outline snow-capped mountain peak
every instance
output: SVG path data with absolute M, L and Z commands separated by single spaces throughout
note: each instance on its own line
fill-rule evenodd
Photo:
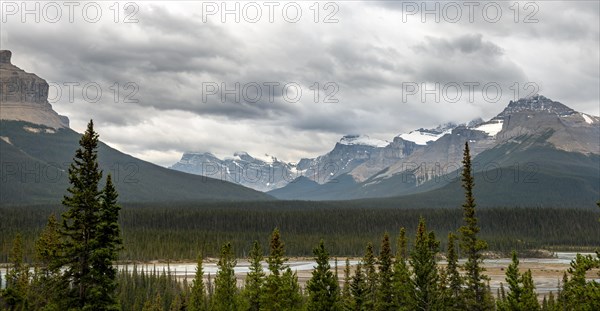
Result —
M 397 136 L 401 138 L 406 141 L 411 141 L 418 145 L 427 145 L 427 143 L 432 142 L 437 140 L 446 134 L 451 133 L 452 130 L 458 126 L 454 123 L 447 123 L 438 126 L 432 129 L 426 129 L 422 128 L 412 131 L 408 133 L 404 133 Z
M 497 116 L 493 119 L 502 119 L 513 114 L 527 111 L 534 112 L 541 112 L 552 113 L 561 116 L 567 116 L 576 113 L 576 111 L 565 105 L 559 102 L 552 100 L 541 95 L 535 95 L 526 98 L 522 98 L 516 101 L 510 101 L 507 107 Z
M 343 145 L 361 145 L 382 148 L 390 144 L 388 141 L 378 139 L 370 138 L 369 136 L 365 135 L 350 134 L 344 136 L 340 139 L 339 143 Z

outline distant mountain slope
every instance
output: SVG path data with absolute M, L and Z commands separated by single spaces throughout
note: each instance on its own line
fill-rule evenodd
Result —
M 484 207 L 505 206 L 575 207 L 586 207 L 593 206 L 600 198 L 600 155 L 586 155 L 541 147 L 537 147 L 516 154 L 512 157 L 505 158 L 498 163 L 504 166 L 496 167 L 490 167 L 484 171 L 475 172 L 475 193 L 477 204 Z M 417 202 L 422 206 L 426 205 L 437 206 L 459 206 L 464 199 L 460 180 L 455 178 L 450 182 L 436 189 L 416 194 L 390 198 L 402 202 Z M 503 146 L 482 153 L 474 162 L 487 163 L 486 157 L 495 158 L 499 154 L 506 152 L 507 146 Z
M 535 206 L 572 207 L 593 206 L 600 198 L 600 156 L 595 154 L 583 154 L 559 150 L 548 145 L 538 144 L 524 148 L 514 141 L 485 151 L 473 159 L 476 183 L 475 192 L 478 204 L 482 206 Z M 459 206 L 464 199 L 457 171 L 428 181 L 418 187 L 414 187 L 414 176 L 409 173 L 395 175 L 384 182 L 376 185 L 352 184 L 345 180 L 338 188 L 329 184 L 321 185 L 314 184 L 309 188 L 300 188 L 293 183 L 283 188 L 268 193 L 280 199 L 298 200 L 348 200 L 365 199 L 374 200 L 378 198 L 387 202 L 396 201 L 404 206 L 426 207 Z M 541 137 L 522 137 L 525 144 Z
M 274 157 L 266 160 L 262 160 L 254 157 L 245 152 L 236 152 L 233 157 L 221 159 L 210 153 L 185 152 L 180 160 L 169 168 L 184 172 L 223 180 L 238 184 L 260 191 L 267 191 L 285 186 L 288 182 L 294 178 L 295 165 L 283 162 Z
M 324 184 L 319 184 L 303 176 L 299 177 L 284 187 L 267 192 L 268 194 L 280 199 L 293 200 L 323 200 L 340 199 L 345 200 L 353 198 L 350 194 L 360 186 L 354 179 L 353 177 L 347 174 L 343 174 L 335 177 Z
M 13 121 L 1 120 L 0 125 L 0 177 L 0 204 L 59 203 L 68 186 L 67 170 L 77 148 L 80 134 L 68 128 L 55 129 L 21 121 Z M 214 200 L 268 200 L 273 198 L 266 194 L 228 182 L 167 169 L 133 157 L 100 143 L 99 148 L 99 164 L 105 175 L 111 173 L 116 183 L 116 187 L 119 192 L 121 202 L 160 202 Z
M 600 199 L 600 118 L 575 111 L 561 103 L 537 95 L 532 97 L 510 102 L 504 110 L 491 120 L 456 127 L 397 161 L 375 173 L 365 180 L 334 191 L 326 191 L 330 186 L 322 185 L 303 194 L 294 191 L 303 191 L 290 185 L 271 193 L 276 197 L 282 199 L 331 200 L 346 200 L 368 198 L 393 198 L 403 201 L 418 198 L 435 205 L 447 200 L 459 204 L 461 197 L 454 199 L 456 193 L 461 194 L 459 176 L 465 140 L 470 143 L 477 182 L 477 191 L 486 205 L 519 205 L 568 206 L 591 205 Z

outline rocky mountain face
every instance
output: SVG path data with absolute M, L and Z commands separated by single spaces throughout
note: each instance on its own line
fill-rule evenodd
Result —
M 373 197 L 397 195 L 425 191 L 445 185 L 438 180 L 449 182 L 448 176 L 457 176 L 456 172 L 462 165 L 464 142 L 469 141 L 472 158 L 486 151 L 500 149 L 509 144 L 518 144 L 520 154 L 540 147 L 586 155 L 600 155 L 600 118 L 575 111 L 567 106 L 540 95 L 530 97 L 510 102 L 504 110 L 488 121 L 477 119 L 461 125 L 449 123 L 430 129 L 422 128 L 396 136 L 392 141 L 373 139 L 363 135 L 346 135 L 339 140 L 331 151 L 318 157 L 301 159 L 297 164 L 278 161 L 266 161 L 258 160 L 244 153 L 238 153 L 231 159 L 219 159 L 211 154 L 187 153 L 171 168 L 187 172 L 227 180 L 261 191 L 270 191 L 284 187 L 286 188 L 270 193 L 283 198 L 329 199 Z M 489 161 L 480 165 L 491 165 Z M 300 193 L 310 191 L 311 195 Z M 484 158 L 489 158 L 490 151 Z
M 559 150 L 589 154 L 600 154 L 600 137 L 599 118 L 577 112 L 561 103 L 553 101 L 541 95 L 536 95 L 529 98 L 524 98 L 510 103 L 502 112 L 487 122 L 472 122 L 470 126 L 459 126 L 424 148 L 418 150 L 406 158 L 392 165 L 384 171 L 372 176 L 365 187 L 384 184 L 394 177 L 403 174 L 411 177 L 402 179 L 416 187 L 422 184 L 449 174 L 461 167 L 462 151 L 465 141 L 469 141 L 472 158 L 483 152 L 505 143 L 517 142 L 521 143 L 522 151 L 529 147 L 524 142 L 535 145 L 547 144 Z M 533 136 L 543 136 L 541 140 L 529 139 Z
M 210 153 L 187 152 L 183 154 L 182 159 L 170 168 L 185 172 L 234 182 L 261 191 L 268 191 L 286 186 L 290 182 L 301 176 L 319 184 L 325 184 L 343 175 L 350 175 L 355 182 L 362 182 L 382 170 L 407 157 L 417 150 L 422 149 L 430 142 L 437 140 L 457 125 L 453 124 L 447 124 L 433 129 L 421 129 L 413 131 L 408 136 L 400 135 L 389 141 L 374 139 L 368 136 L 355 134 L 343 136 L 335 145 L 331 151 L 315 158 L 304 158 L 296 163 L 286 163 L 271 156 L 271 161 L 266 161 L 255 158 L 244 152 L 237 152 L 233 158 L 220 159 Z
M 498 135 L 499 143 L 510 141 L 517 137 L 525 135 L 533 135 L 550 131 L 546 140 L 550 144 L 555 148 L 570 152 L 577 152 L 587 154 L 600 154 L 600 118 L 576 111 L 559 102 L 553 101 L 541 95 L 537 95 L 530 98 L 512 102 L 499 114 L 493 120 L 500 120 L 503 124 L 502 130 Z
M 315 197 L 304 196 L 304 199 L 349 199 L 405 195 L 442 189 L 447 185 L 455 182 L 462 164 L 464 143 L 468 140 L 476 172 L 486 172 L 493 171 L 501 177 L 503 169 L 507 181 L 507 171 L 515 181 L 523 177 L 514 171 L 514 167 L 528 167 L 522 174 L 529 176 L 544 176 L 544 180 L 533 179 L 539 185 L 546 183 L 547 188 L 531 190 L 541 193 L 552 188 L 569 187 L 574 183 L 584 183 L 578 188 L 586 198 L 597 196 L 600 171 L 600 118 L 576 111 L 563 104 L 539 95 L 510 102 L 505 109 L 489 121 L 475 120 L 467 124 L 441 126 L 436 129 L 421 129 L 397 136 L 393 142 L 380 150 L 390 149 L 396 143 L 395 156 L 378 158 L 379 151 L 371 151 L 369 159 L 344 174 L 354 177 L 355 184 L 349 187 L 347 177 L 341 191 L 332 184 L 325 184 L 318 189 L 313 185 L 309 192 Z M 270 194 L 280 198 L 301 198 L 302 194 L 294 193 L 293 189 L 306 189 L 292 184 Z M 482 187 L 493 195 L 495 181 Z M 501 187 L 514 188 L 518 183 L 507 183 Z M 515 194 L 523 192 L 522 187 L 513 189 Z
M 48 101 L 48 95 L 49 85 L 45 80 L 32 73 L 28 73 L 11 63 L 11 59 L 12 53 L 7 50 L 0 50 L 0 119 L 5 120 L 12 120 L 25 121 L 50 127 L 55 129 L 69 127 L 69 119 L 65 116 L 61 116 L 53 110 L 51 105 Z
M 326 154 L 312 159 L 303 159 L 299 162 L 297 167 L 298 173 L 320 184 L 326 183 L 335 178 L 341 175 L 352 171 L 358 167 L 370 161 L 376 157 L 383 158 L 386 156 L 390 157 L 394 156 L 392 148 L 388 148 L 389 142 L 370 138 L 364 135 L 346 135 L 340 139 L 332 150 Z
M 220 159 L 208 152 L 202 153 L 188 152 L 183 155 L 181 160 L 170 167 L 173 169 L 193 174 L 200 175 L 234 183 L 264 192 L 283 187 L 298 176 L 295 175 L 295 165 L 283 162 L 272 156 L 269 160 L 264 160 L 253 157 L 245 152 L 236 152 L 231 158 Z

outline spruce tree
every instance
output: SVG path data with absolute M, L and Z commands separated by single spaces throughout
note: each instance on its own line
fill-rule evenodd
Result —
M 534 311 L 540 311 L 540 305 L 537 298 L 537 294 L 535 290 L 535 286 L 531 272 L 531 269 L 522 274 L 522 278 L 523 290 L 521 300 L 521 310 Z
M 388 233 L 386 232 L 383 237 L 381 244 L 380 253 L 378 259 L 378 266 L 379 270 L 378 277 L 378 285 L 375 310 L 390 310 L 395 309 L 394 300 L 394 290 L 392 286 L 393 282 L 393 260 L 391 247 Z
M 270 274 L 266 277 L 264 290 L 261 299 L 261 307 L 264 310 L 287 310 L 296 308 L 301 302 L 300 288 L 298 282 L 296 273 L 291 271 L 285 264 L 286 260 L 284 243 L 281 239 L 279 229 L 275 228 L 272 234 L 270 244 L 270 253 L 266 260 L 269 268 Z
M 521 275 L 518 268 L 519 262 L 515 250 L 512 253 L 512 262 L 508 267 L 506 271 L 506 280 L 508 287 L 508 293 L 506 296 L 506 300 L 498 304 L 499 306 L 503 304 L 507 306 L 504 307 L 507 310 L 520 310 L 520 305 L 522 300 L 523 288 L 522 284 Z
M 11 251 L 9 255 L 10 270 L 9 268 L 6 275 L 6 287 L 2 293 L 2 297 L 6 304 L 7 304 L 8 310 L 28 310 L 28 304 L 27 300 L 29 285 L 29 267 L 24 263 L 23 254 L 23 248 L 21 234 L 17 233 L 13 241 Z
M 367 310 L 374 310 L 375 306 L 377 290 L 377 284 L 378 278 L 376 268 L 376 260 L 374 255 L 372 243 L 368 242 L 363 260 L 363 266 L 365 274 L 366 287 L 366 291 L 364 305 Z
M 120 207 L 117 203 L 117 199 L 118 195 L 112 181 L 110 173 L 106 180 L 106 184 L 101 196 L 100 208 L 98 212 L 98 221 L 96 231 L 96 236 L 90 244 L 93 250 L 90 258 L 92 269 L 92 273 L 96 281 L 90 287 L 90 296 L 93 301 L 94 310 L 118 310 L 117 299 L 116 301 L 115 293 L 117 286 L 116 281 L 117 269 L 111 264 L 118 259 L 118 252 L 122 247 L 122 241 L 120 235 L 120 230 L 118 222 Z
M 519 261 L 516 252 L 512 251 L 512 263 L 508 266 L 505 279 L 508 285 L 508 294 L 504 295 L 504 291 L 502 287 L 502 293 L 497 302 L 497 309 L 501 311 L 504 310 L 519 311 L 536 310 L 540 310 L 540 306 L 537 300 L 537 295 L 530 270 L 523 274 L 520 273 L 519 268 Z
M 143 307 L 142 311 L 164 311 L 164 309 L 161 296 L 160 297 L 160 293 L 156 292 L 156 293 L 152 299 L 147 299 Z
M 351 281 L 350 286 L 351 297 L 351 302 L 346 304 L 345 310 L 352 310 L 357 311 L 368 310 L 366 306 L 367 294 L 367 287 L 365 274 L 363 272 L 362 266 L 363 266 L 361 262 L 359 262 L 356 267 L 356 269 Z
M 57 220 L 55 215 L 51 214 L 48 219 L 46 226 L 35 243 L 36 257 L 39 266 L 36 274 L 38 275 L 34 280 L 33 285 L 40 299 L 35 305 L 42 306 L 49 310 L 58 309 L 58 302 L 60 298 L 57 294 L 65 291 L 65 285 L 61 280 L 60 266 L 59 262 L 60 258 L 61 246 L 60 225 Z
M 232 248 L 231 243 L 228 242 L 223 245 L 221 249 L 220 256 L 217 266 L 219 268 L 215 278 L 215 288 L 214 297 L 211 310 L 222 311 L 237 310 L 238 305 L 237 288 L 236 278 L 234 268 L 237 263 Z
M 480 230 L 477 223 L 478 221 L 475 215 L 475 209 L 476 205 L 473 193 L 474 179 L 472 174 L 470 153 L 468 142 L 465 142 L 465 146 L 463 158 L 462 185 L 465 191 L 465 202 L 463 205 L 463 215 L 465 224 L 459 229 L 461 236 L 460 246 L 467 260 L 463 267 L 465 271 L 465 283 L 466 287 L 463 292 L 466 309 L 475 311 L 482 310 L 490 310 L 494 308 L 491 296 L 486 287 L 485 281 L 489 279 L 482 273 L 486 270 L 482 267 L 483 259 L 481 252 L 487 248 L 487 243 L 477 237 Z
M 61 231 L 62 241 L 62 252 L 59 264 L 65 268 L 63 276 L 65 281 L 69 283 L 71 289 L 65 295 L 65 307 L 87 310 L 112 310 L 117 308 L 114 293 L 116 272 L 111 265 L 121 244 L 117 220 L 119 208 L 116 204 L 117 195 L 111 181 L 107 178 L 107 185 L 103 192 L 98 189 L 99 183 L 102 177 L 102 172 L 98 166 L 98 135 L 94 130 L 93 121 L 90 121 L 85 132 L 79 142 L 80 147 L 76 152 L 72 163 L 68 171 L 70 186 L 67 190 L 69 194 L 63 198 L 63 205 L 69 208 L 62 216 L 63 221 Z
M 586 275 L 590 270 L 600 268 L 600 260 L 589 255 L 577 254 L 576 258 L 571 262 L 571 266 L 567 271 L 571 276 L 569 279 L 565 273 L 563 284 L 563 289 L 559 298 L 563 303 L 567 310 L 600 310 L 600 283 L 586 280 Z
M 197 258 L 197 263 L 195 277 L 192 283 L 191 290 L 188 307 L 188 311 L 203 311 L 208 310 L 208 304 L 204 282 L 203 277 L 204 273 L 203 268 L 203 258 L 200 253 Z
M 303 299 L 301 289 L 298 280 L 297 272 L 293 271 L 288 266 L 283 273 L 281 277 L 282 285 L 281 292 L 283 293 L 281 301 L 281 305 L 284 306 L 283 310 L 301 310 L 302 308 Z
M 393 284 L 392 285 L 394 293 L 394 306 L 402 310 L 409 310 L 409 302 L 411 298 L 413 290 L 411 278 L 411 272 L 408 266 L 407 259 L 408 261 L 408 254 L 406 232 L 405 228 L 401 228 L 397 243 L 397 247 L 396 258 L 394 264 Z
M 351 281 L 350 262 L 349 258 L 346 258 L 345 262 L 344 273 L 344 283 L 342 288 L 341 297 L 341 302 L 345 310 L 349 306 L 350 306 L 352 299 L 352 297 L 350 289 Z
M 435 258 L 437 251 L 435 248 L 437 241 L 433 240 L 429 240 L 435 236 L 427 232 L 425 221 L 422 217 L 419 222 L 415 241 L 415 245 L 410 257 L 410 263 L 413 269 L 413 277 L 412 281 L 414 289 L 411 299 L 410 304 L 412 310 L 437 310 L 442 307 L 440 298 L 441 294 L 438 287 L 439 277 L 437 265 Z
M 458 256 L 456 252 L 456 247 L 455 245 L 456 237 L 451 231 L 448 235 L 447 255 L 446 255 L 448 263 L 446 269 L 446 274 L 449 293 L 446 305 L 449 310 L 460 310 L 464 309 L 462 301 L 462 278 L 458 270 Z
M 252 249 L 249 254 L 250 258 L 249 263 L 249 272 L 246 277 L 245 286 L 243 294 L 247 304 L 247 310 L 252 311 L 259 311 L 261 306 L 261 301 L 260 301 L 265 280 L 265 274 L 261 263 L 263 259 L 262 249 L 258 241 L 254 241 Z
M 550 291 L 546 310 L 551 311 L 558 310 L 558 309 L 553 292 L 551 291 Z
M 326 249 L 323 240 L 321 240 L 318 246 L 313 251 L 317 265 L 313 270 L 311 279 L 307 280 L 306 288 L 308 292 L 309 299 L 308 301 L 307 310 L 311 311 L 330 310 L 340 310 L 339 291 L 339 285 L 331 269 L 329 262 L 329 254 Z

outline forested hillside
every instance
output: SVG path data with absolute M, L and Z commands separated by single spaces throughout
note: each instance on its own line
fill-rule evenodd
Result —
M 2 120 L 0 124 L 0 131 L 3 137 L 0 141 L 0 175 L 0 203 L 4 205 L 9 204 L 37 204 L 60 202 L 68 184 L 68 176 L 67 169 L 72 160 L 80 134 L 68 128 L 55 129 L 26 122 Z M 159 202 L 233 200 L 268 200 L 273 198 L 260 192 L 224 181 L 170 170 L 125 154 L 101 142 L 98 151 L 100 165 L 106 174 L 111 173 L 121 196 L 121 202 Z

